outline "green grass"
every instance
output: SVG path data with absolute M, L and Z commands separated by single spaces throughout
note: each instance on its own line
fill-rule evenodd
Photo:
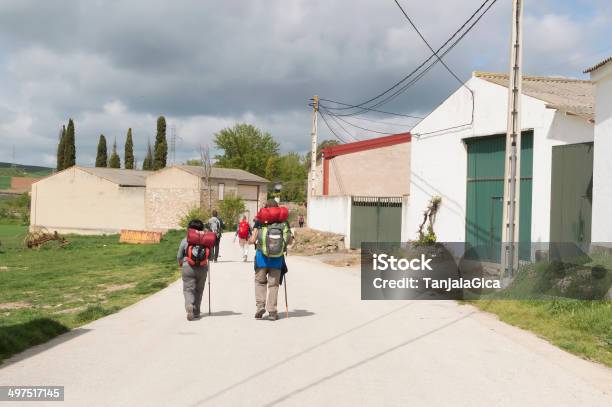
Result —
M 523 268 L 511 287 L 502 296 L 492 295 L 487 298 L 470 302 L 481 309 L 498 315 L 502 321 L 531 331 L 561 348 L 580 356 L 612 367 L 612 302 L 601 300 L 612 284 L 612 256 L 603 252 L 592 254 L 588 258 L 578 259 L 572 264 L 561 265 L 557 262 L 532 264 Z M 592 270 L 598 268 L 608 271 L 600 274 Z M 559 281 L 564 281 L 563 290 L 559 288 Z
M 549 301 L 537 300 L 482 300 L 471 302 L 481 309 L 498 315 L 502 321 L 531 331 L 555 345 L 572 353 L 593 361 L 600 362 L 612 368 L 612 303 L 602 301 L 558 300 Z
M 175 254 L 183 232 L 169 232 L 158 245 L 131 245 L 118 243 L 118 236 L 67 236 L 70 243 L 67 247 L 61 248 L 53 242 L 38 250 L 25 249 L 22 242 L 27 227 L 12 224 L 1 224 L 0 229 L 0 239 L 2 243 L 0 250 L 0 301 L 0 361 L 31 346 L 42 343 L 68 330 L 115 312 L 165 287 L 178 277 Z

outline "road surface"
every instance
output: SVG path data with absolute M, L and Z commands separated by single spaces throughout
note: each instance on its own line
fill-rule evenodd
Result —
M 612 370 L 583 360 L 556 348 L 527 332 L 505 325 L 489 315 L 450 301 L 360 301 L 360 283 L 357 269 L 330 267 L 313 258 L 290 257 L 288 280 L 290 316 L 275 322 L 254 320 L 253 264 L 241 262 L 238 247 L 227 234 L 222 241 L 220 262 L 212 268 L 212 315 L 190 323 L 184 316 L 180 282 L 118 313 L 94 322 L 16 356 L 0 367 L 0 385 L 65 385 L 65 403 L 52 402 L 47 405 L 92 406 L 408 406 L 612 406 Z M 25 406 L 41 405 L 29 402 Z

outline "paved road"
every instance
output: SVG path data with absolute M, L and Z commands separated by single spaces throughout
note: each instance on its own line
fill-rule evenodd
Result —
M 274 406 L 278 405 L 391 406 L 612 406 L 612 371 L 572 356 L 523 331 L 508 326 L 487 315 L 449 301 L 394 301 L 360 302 L 358 270 L 330 267 L 312 258 L 290 257 L 288 278 L 290 317 L 275 322 L 253 320 L 254 298 L 252 263 L 240 263 L 238 249 L 227 235 L 222 242 L 222 262 L 215 264 L 212 273 L 213 315 L 194 322 L 186 321 L 182 308 L 181 284 L 177 283 L 119 313 L 99 320 L 15 357 L 0 369 L 0 384 L 27 385 L 65 385 L 67 406 Z

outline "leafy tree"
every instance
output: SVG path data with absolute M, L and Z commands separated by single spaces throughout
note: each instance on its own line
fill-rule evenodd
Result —
M 166 167 L 168 148 L 166 137 L 166 121 L 164 116 L 160 116 L 157 121 L 157 132 L 155 144 L 154 153 L 153 169 L 156 170 Z
M 239 216 L 246 211 L 245 204 L 242 198 L 233 195 L 229 195 L 219 202 L 219 213 L 221 217 L 226 225 L 226 230 L 234 230 L 237 226 Z
M 226 128 L 216 133 L 214 141 L 217 148 L 223 150 L 223 154 L 215 157 L 217 159 L 216 166 L 228 168 L 239 168 L 261 176 L 265 176 L 266 166 L 269 158 L 278 155 L 279 145 L 272 137 L 269 133 L 263 133 L 254 126 L 245 124 L 237 124 L 232 128 Z
M 133 148 L 132 130 L 133 129 L 129 128 L 127 134 L 125 145 L 124 153 L 125 169 L 135 169 L 135 162 Z
M 97 150 L 97 154 L 96 158 L 95 167 L 107 167 L 108 165 L 107 149 L 107 145 L 105 136 L 101 134 L 100 136 L 98 145 Z
M 270 156 L 267 161 L 265 171 L 265 178 L 271 181 L 275 181 L 279 179 L 280 175 L 280 170 L 281 158 L 278 156 Z
M 109 163 L 109 167 L 112 168 L 120 168 L 121 166 L 120 162 L 120 158 L 117 151 L 117 146 L 116 139 L 113 144 L 111 158 L 110 156 Z
M 57 154 L 57 162 L 56 167 L 57 171 L 61 171 L 64 167 L 64 154 L 65 146 L 66 130 L 65 126 L 62 126 L 62 130 L 61 130 L 58 143 Z
M 64 162 L 63 169 L 65 169 L 74 166 L 76 163 L 76 158 L 75 135 L 75 129 L 73 120 L 69 119 L 68 125 L 66 129 L 66 133 L 64 149 Z
M 145 170 L 149 170 L 147 171 L 153 170 L 153 157 L 151 145 L 150 141 L 148 141 L 147 149 L 147 153 L 144 160 L 143 159 L 143 164 L 142 169 Z
M 301 202 L 305 202 L 308 172 L 305 165 L 305 159 L 296 153 L 290 153 L 280 157 L 278 166 L 279 178 L 282 183 L 281 198 L 284 201 Z
M 321 159 L 322 154 L 322 150 L 328 147 L 339 145 L 340 143 L 339 141 L 334 139 L 335 140 L 325 140 L 319 143 L 317 147 L 317 161 Z M 305 167 L 307 171 L 310 171 L 311 163 L 311 157 L 310 152 L 306 154 L 305 159 Z

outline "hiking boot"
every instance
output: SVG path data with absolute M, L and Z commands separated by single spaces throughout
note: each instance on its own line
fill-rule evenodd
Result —
M 277 312 L 270 312 L 267 319 L 271 321 L 275 321 L 279 319 L 279 316 Z
M 189 321 L 193 321 L 194 319 L 194 313 L 193 306 L 188 306 L 187 311 L 187 320 Z
M 265 308 L 264 310 L 263 308 L 258 310 L 257 311 L 255 314 L 255 319 L 262 319 L 263 316 L 265 312 Z

